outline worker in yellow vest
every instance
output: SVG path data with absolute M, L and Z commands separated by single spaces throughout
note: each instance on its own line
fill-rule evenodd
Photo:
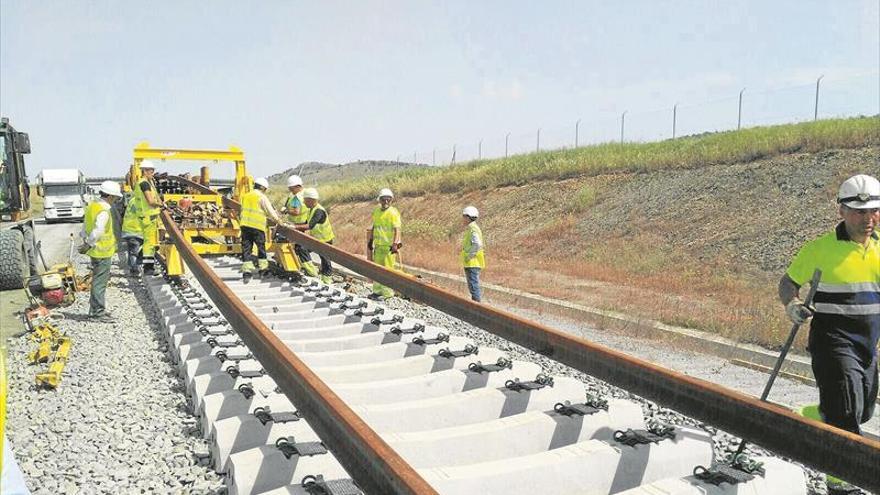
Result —
M 304 190 L 303 196 L 305 204 L 309 211 L 309 216 L 306 224 L 297 224 L 295 228 L 303 232 L 308 231 L 315 239 L 328 244 L 332 244 L 335 237 L 327 210 L 318 202 L 320 196 L 316 188 L 309 188 Z M 329 258 L 319 254 L 321 265 L 319 272 L 321 281 L 327 284 L 331 283 L 332 266 Z
M 379 206 L 372 211 L 372 224 L 367 233 L 367 247 L 368 259 L 380 265 L 393 270 L 396 266 L 396 257 L 401 247 L 401 216 L 397 209 L 391 205 L 394 198 L 393 192 L 387 188 L 380 189 L 378 198 Z M 379 283 L 373 282 L 372 293 L 369 297 L 373 299 L 386 299 L 394 295 L 394 290 Z
M 269 182 L 264 178 L 256 178 L 253 189 L 241 196 L 241 208 L 239 220 L 241 231 L 241 242 L 243 263 L 241 268 L 243 281 L 246 283 L 252 278 L 254 270 L 258 268 L 261 273 L 268 269 L 268 261 L 266 251 L 266 240 L 267 222 L 270 218 L 275 224 L 284 224 L 265 193 L 269 188 Z M 257 250 L 257 255 L 252 254 L 255 246 Z
M 293 175 L 288 178 L 287 184 L 289 195 L 280 213 L 286 214 L 287 221 L 295 225 L 298 230 L 304 230 L 299 228 L 308 224 L 310 211 L 309 207 L 305 205 L 303 195 L 303 182 L 299 175 Z M 294 244 L 294 251 L 300 260 L 304 272 L 308 275 L 314 277 L 318 276 L 318 270 L 312 262 L 308 251 L 298 244 Z
M 480 276 L 481 272 L 485 267 L 485 260 L 483 236 L 481 230 L 476 221 L 479 216 L 478 210 L 473 206 L 467 206 L 462 213 L 462 217 L 466 228 L 462 242 L 462 246 L 460 257 L 467 281 L 468 287 L 472 300 L 476 302 L 481 302 Z
M 125 242 L 129 275 L 136 277 L 140 275 L 139 265 L 143 265 L 145 274 L 152 274 L 154 270 L 154 259 L 155 251 L 158 245 L 158 216 L 162 203 L 153 181 L 155 168 L 152 162 L 148 160 L 143 160 L 140 165 L 142 177 L 132 192 L 131 199 L 126 207 L 122 223 L 122 237 Z
M 89 317 L 103 323 L 112 323 L 114 320 L 106 310 L 105 301 L 106 286 L 109 278 L 112 258 L 116 251 L 117 246 L 113 226 L 111 206 L 122 194 L 119 184 L 112 181 L 105 181 L 99 187 L 99 199 L 87 204 L 84 215 L 84 224 L 82 233 L 83 243 L 79 250 L 80 254 L 87 254 L 91 259 L 92 276 L 90 298 Z

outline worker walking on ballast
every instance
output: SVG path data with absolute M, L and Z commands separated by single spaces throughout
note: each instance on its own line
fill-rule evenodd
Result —
M 797 254 L 779 284 L 779 297 L 793 323 L 802 323 L 812 316 L 808 347 L 811 356 L 813 372 L 820 394 L 819 412 L 823 422 L 861 435 L 861 425 L 872 417 L 878 394 L 878 365 L 877 346 L 880 335 L 880 239 L 877 234 L 880 221 L 880 181 L 868 175 L 856 175 L 843 182 L 838 193 L 839 214 L 843 219 L 834 230 L 804 245 Z M 821 277 L 812 307 L 806 307 L 799 298 L 799 289 L 808 280 L 815 269 L 821 269 Z M 828 481 L 829 493 L 852 493 L 853 487 L 829 476 Z
M 382 188 L 379 193 L 378 198 L 379 206 L 372 211 L 372 225 L 367 231 L 367 255 L 368 259 L 386 268 L 394 270 L 396 266 L 396 257 L 401 247 L 401 216 L 397 209 L 391 205 L 394 198 L 393 192 L 387 188 Z M 369 297 L 373 299 L 386 299 L 394 295 L 394 290 L 374 281 L 372 288 L 372 293 Z
M 478 210 L 473 206 L 467 206 L 462 213 L 462 217 L 466 228 L 462 242 L 462 247 L 460 255 L 461 262 L 464 270 L 472 301 L 481 302 L 480 275 L 485 266 L 484 244 L 482 232 L 476 221 L 479 216 Z
M 116 237 L 113 228 L 111 205 L 118 199 L 123 196 L 118 182 L 106 181 L 99 186 L 99 199 L 88 204 L 85 210 L 82 235 L 83 243 L 79 249 L 79 253 L 88 255 L 91 259 L 91 266 L 92 276 L 90 294 L 89 317 L 97 321 L 111 324 L 114 320 L 106 310 L 105 301 L 105 293 L 110 274 L 112 259 L 117 249 Z
M 288 179 L 287 183 L 289 195 L 281 211 L 282 213 L 287 215 L 287 221 L 293 224 L 297 230 L 304 230 L 300 228 L 308 224 L 310 213 L 309 207 L 304 203 L 303 192 L 303 182 L 300 176 L 296 175 L 292 175 Z M 319 275 L 318 270 L 312 262 L 308 251 L 298 244 L 294 244 L 293 248 L 295 253 L 300 260 L 303 271 L 309 276 L 316 277 Z
M 309 213 L 307 223 L 301 225 L 297 224 L 296 229 L 303 232 L 307 231 L 317 240 L 332 245 L 335 237 L 327 210 L 318 202 L 320 196 L 316 188 L 309 188 L 304 190 L 303 195 L 304 201 Z M 320 278 L 323 283 L 327 284 L 331 283 L 332 268 L 331 261 L 324 256 L 319 254 L 321 262 L 320 272 Z M 309 260 L 308 262 L 311 264 L 309 251 L 303 250 Z
M 269 187 L 268 181 L 264 178 L 256 178 L 253 189 L 241 196 L 241 209 L 239 219 L 241 234 L 242 262 L 242 280 L 246 283 L 252 278 L 254 270 L 258 268 L 261 273 L 269 268 L 266 250 L 266 241 L 267 223 L 269 219 L 278 224 L 283 224 L 278 214 L 265 194 Z M 255 246 L 257 250 L 257 255 L 252 254 Z

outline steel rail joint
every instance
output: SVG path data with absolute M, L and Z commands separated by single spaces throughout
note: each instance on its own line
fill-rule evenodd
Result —
M 208 266 L 187 242 L 167 211 L 162 211 L 161 217 L 167 233 L 193 274 L 244 342 L 289 399 L 297 408 L 346 469 L 367 493 L 422 494 L 436 494 L 435 490 L 286 346 L 273 332 L 260 321 Z
M 277 229 L 290 240 L 322 255 L 341 265 L 455 317 L 614 385 L 690 416 L 784 456 L 872 491 L 880 493 L 880 442 L 803 417 L 787 409 L 703 380 L 685 375 L 519 317 L 511 313 L 480 304 L 383 267 L 292 229 L 278 225 Z M 189 180 L 178 178 L 181 182 L 204 191 L 216 192 Z M 236 209 L 241 208 L 237 202 L 224 197 L 224 206 Z
M 766 448 L 779 454 L 873 491 L 880 491 L 880 442 L 803 417 L 783 407 L 757 399 L 713 383 L 679 373 L 486 305 L 477 303 L 411 277 L 390 270 L 294 230 L 279 225 L 278 231 L 283 233 L 289 240 L 403 294 L 588 374 Z

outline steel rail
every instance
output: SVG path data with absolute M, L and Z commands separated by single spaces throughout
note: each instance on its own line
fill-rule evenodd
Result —
M 228 322 L 234 327 L 243 341 L 287 397 L 291 401 L 362 489 L 369 493 L 418 494 L 436 494 L 435 490 L 286 346 L 222 281 L 187 242 L 167 211 L 162 211 L 161 218 L 168 236 L 177 248 L 182 258 Z
M 781 455 L 875 492 L 880 492 L 880 442 L 801 416 L 785 408 L 698 378 L 685 375 L 492 307 L 477 303 L 409 276 L 390 270 L 292 229 L 280 226 L 278 230 L 293 242 L 327 257 L 334 262 L 453 316 L 602 380 L 733 434 Z M 223 203 L 232 208 L 239 208 L 238 202 L 230 200 Z M 182 182 L 199 185 L 181 178 Z

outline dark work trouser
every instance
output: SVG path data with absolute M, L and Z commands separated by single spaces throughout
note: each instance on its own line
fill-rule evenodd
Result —
M 332 274 L 332 267 L 330 259 L 324 256 L 319 254 L 320 262 L 321 262 L 320 273 L 322 275 L 328 275 L 328 276 Z M 332 240 L 325 243 L 332 245 L 333 241 Z
M 143 250 L 142 252 L 143 238 L 132 236 L 127 236 L 123 238 L 126 248 L 126 262 L 130 274 L 135 274 L 139 273 L 139 266 L 142 262 Z
M 91 282 L 89 316 L 94 317 L 99 316 L 106 313 L 105 302 L 105 294 L 107 283 L 109 279 L 112 259 L 113 258 L 91 258 L 92 281 Z
M 820 411 L 825 422 L 845 430 L 861 434 L 860 425 L 872 417 L 878 394 L 878 360 L 876 354 L 867 367 L 861 365 L 854 349 L 850 347 L 837 347 L 829 349 L 825 348 L 811 349 L 812 367 L 820 394 Z
M 265 231 L 256 229 L 249 227 L 241 227 L 242 261 L 250 267 L 255 267 L 258 263 L 258 259 L 267 260 L 266 247 L 266 242 Z M 257 254 L 255 257 L 252 252 L 255 244 L 257 248 Z
M 481 268 L 477 267 L 464 267 L 468 287 L 472 301 L 481 302 L 481 290 L 479 280 Z

